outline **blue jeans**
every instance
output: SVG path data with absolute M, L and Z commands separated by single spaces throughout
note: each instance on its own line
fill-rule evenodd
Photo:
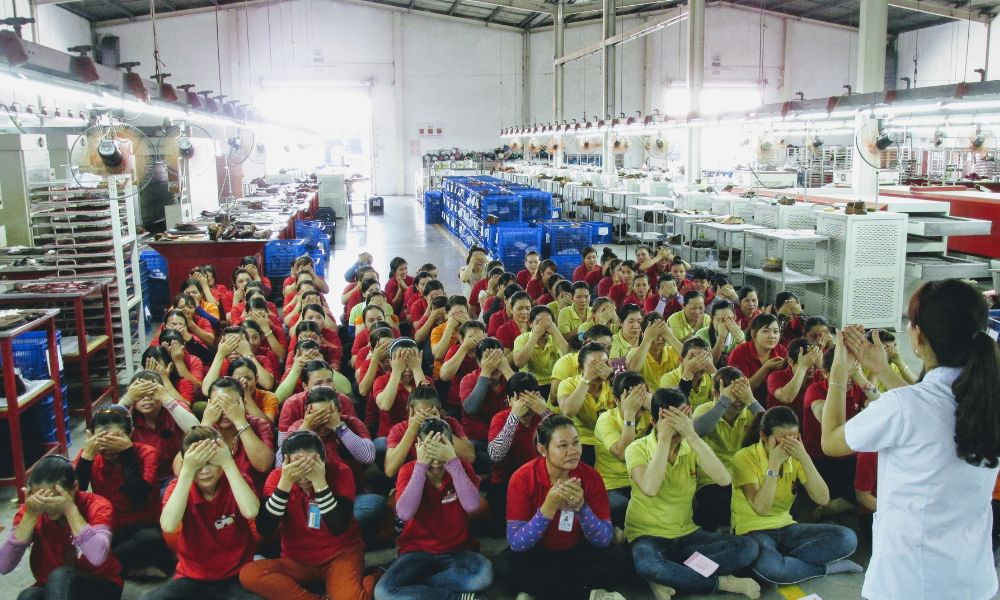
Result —
M 631 487 L 620 488 L 608 490 L 608 495 L 612 522 L 615 527 L 624 528 L 625 519 L 628 506 L 631 496 Z
M 854 531 L 843 526 L 828 524 L 802 524 L 796 523 L 777 529 L 756 531 L 745 534 L 759 544 L 760 552 L 752 568 L 756 574 L 768 581 L 777 584 L 794 584 L 808 579 L 826 575 L 828 563 L 848 557 L 855 552 L 858 540 Z
M 375 600 L 460 600 L 462 593 L 483 591 L 493 583 L 493 564 L 480 554 L 472 552 L 456 552 L 437 555 L 423 552 L 412 552 L 401 555 L 393 562 L 375 587 L 374 594 Z
M 375 494 L 360 493 L 355 497 L 353 513 L 360 526 L 362 533 L 366 540 L 371 535 L 375 534 L 385 512 L 387 501 L 385 497 Z
M 753 564 L 759 553 L 758 544 L 752 539 L 699 529 L 687 535 L 671 539 L 644 535 L 631 543 L 631 550 L 636 570 L 640 576 L 649 581 L 674 588 L 679 593 L 711 594 L 717 590 L 719 576 L 730 575 Z M 696 551 L 719 564 L 718 570 L 711 576 L 705 577 L 683 564 Z
M 95 577 L 84 573 L 72 567 L 59 567 L 51 572 L 44 587 L 32 587 L 22 590 L 17 596 L 17 600 L 44 600 L 48 598 L 56 598 L 68 600 L 118 600 L 122 594 L 122 588 L 106 579 Z
M 387 437 L 376 437 L 373 441 L 376 453 L 376 463 L 382 471 L 384 467 L 384 462 L 387 452 Z

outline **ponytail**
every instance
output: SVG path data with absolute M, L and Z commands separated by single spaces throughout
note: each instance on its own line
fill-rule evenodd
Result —
M 765 413 L 762 411 L 754 415 L 753 418 L 746 431 L 742 443 L 742 447 L 749 447 L 760 441 L 760 435 L 763 417 Z
M 748 447 L 760 441 L 761 433 L 765 436 L 772 436 L 776 428 L 797 428 L 801 425 L 794 410 L 785 405 L 773 407 L 754 416 L 753 420 L 748 428 L 743 440 L 743 447 Z
M 959 376 L 951 386 L 957 402 L 955 441 L 959 457 L 975 466 L 984 466 L 991 469 L 997 467 L 1000 450 L 1000 346 L 982 330 L 974 333 L 968 359 Z

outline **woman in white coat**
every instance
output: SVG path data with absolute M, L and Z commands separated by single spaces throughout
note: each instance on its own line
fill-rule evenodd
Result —
M 1000 447 L 1000 349 L 985 332 L 987 311 L 982 294 L 958 279 L 928 282 L 917 291 L 909 303 L 909 335 L 911 346 L 924 365 L 921 381 L 909 386 L 892 372 L 877 334 L 870 343 L 859 326 L 846 327 L 838 344 L 822 421 L 822 449 L 830 456 L 843 456 L 855 451 L 878 452 L 878 506 L 873 525 L 873 552 L 861 594 L 867 600 L 986 600 L 994 598 L 998 586 L 991 548 L 991 494 L 997 478 Z M 852 357 L 878 376 L 891 389 L 845 424 L 845 394 Z

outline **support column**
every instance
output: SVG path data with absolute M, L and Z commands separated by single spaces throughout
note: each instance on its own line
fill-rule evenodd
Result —
M 601 117 L 608 116 L 614 118 L 617 114 L 617 108 L 615 100 L 616 82 L 616 45 L 605 43 L 602 53 L 603 60 L 602 65 L 603 85 L 602 92 L 602 108 Z M 615 11 L 615 0 L 603 0 L 603 41 L 615 36 L 616 32 Z M 605 175 L 614 175 L 616 171 L 614 164 L 614 156 L 611 146 L 612 139 L 610 133 L 604 133 L 604 143 L 603 170 Z
M 565 64 L 561 62 L 554 64 L 553 91 L 553 118 L 556 125 L 561 124 L 564 119 L 564 84 Z M 558 0 L 554 15 L 553 32 L 554 48 L 553 46 L 554 60 L 558 60 L 563 57 L 565 50 L 565 5 L 564 0 Z M 564 148 L 555 154 L 555 168 L 562 168 L 564 159 Z M 565 147 L 565 140 L 563 140 L 563 148 Z
M 856 93 L 871 93 L 884 91 L 885 79 L 885 60 L 887 37 L 888 3 L 884 0 L 862 0 L 860 7 L 858 59 L 857 71 L 858 75 L 855 89 Z M 857 155 L 852 162 L 852 179 L 854 192 L 861 200 L 874 201 L 878 194 L 878 171 Z M 867 119 L 859 114 L 855 122 L 855 136 Z
M 393 95 L 395 122 L 395 138 L 396 142 L 393 146 L 392 155 L 396 165 L 396 171 L 395 186 L 398 194 L 406 194 L 406 183 L 408 174 L 412 175 L 408 169 L 406 163 L 409 153 L 406 146 L 413 141 L 408 142 L 404 126 L 403 91 L 403 65 L 404 55 L 403 48 L 402 15 L 398 12 L 393 12 L 393 62 L 394 78 Z M 420 156 L 416 157 L 418 167 L 422 166 Z
M 529 80 L 530 62 L 530 32 L 526 30 L 522 35 L 522 77 L 521 81 L 522 93 L 521 120 L 526 126 L 531 120 L 531 93 Z
M 704 74 L 705 7 L 705 0 L 690 0 L 688 4 L 687 69 L 687 85 L 690 111 L 696 114 L 700 109 L 700 96 L 703 88 Z M 701 128 L 687 128 L 687 142 L 686 179 L 689 184 L 695 183 L 701 177 L 701 150 L 702 132 Z

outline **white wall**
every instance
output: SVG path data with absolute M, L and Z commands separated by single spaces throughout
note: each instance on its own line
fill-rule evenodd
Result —
M 973 69 L 986 68 L 987 27 L 983 24 L 959 21 L 901 34 L 898 39 L 898 53 L 899 59 L 898 76 L 915 78 L 915 86 L 920 87 L 950 84 L 965 81 L 979 81 L 979 76 Z M 994 41 L 991 50 L 989 79 L 997 78 L 1000 66 L 995 63 L 1000 57 L 1000 49 Z M 915 55 L 918 60 L 914 66 Z
M 521 47 L 523 35 L 495 28 L 411 15 L 400 16 L 380 8 L 326 1 L 296 0 L 272 6 L 219 12 L 220 50 L 216 43 L 215 12 L 157 19 L 161 54 L 174 83 L 188 82 L 250 102 L 263 82 L 321 81 L 349 85 L 369 84 L 372 96 L 376 191 L 383 194 L 410 192 L 423 152 L 442 148 L 485 149 L 500 145 L 496 133 L 503 125 L 521 120 Z M 99 28 L 98 33 L 120 36 L 123 56 L 152 63 L 151 23 L 144 21 Z M 428 123 L 440 124 L 445 134 L 439 137 L 420 139 L 416 126 Z M 221 54 L 222 75 L 220 87 L 217 54 Z M 398 60 L 402 81 L 395 79 Z

